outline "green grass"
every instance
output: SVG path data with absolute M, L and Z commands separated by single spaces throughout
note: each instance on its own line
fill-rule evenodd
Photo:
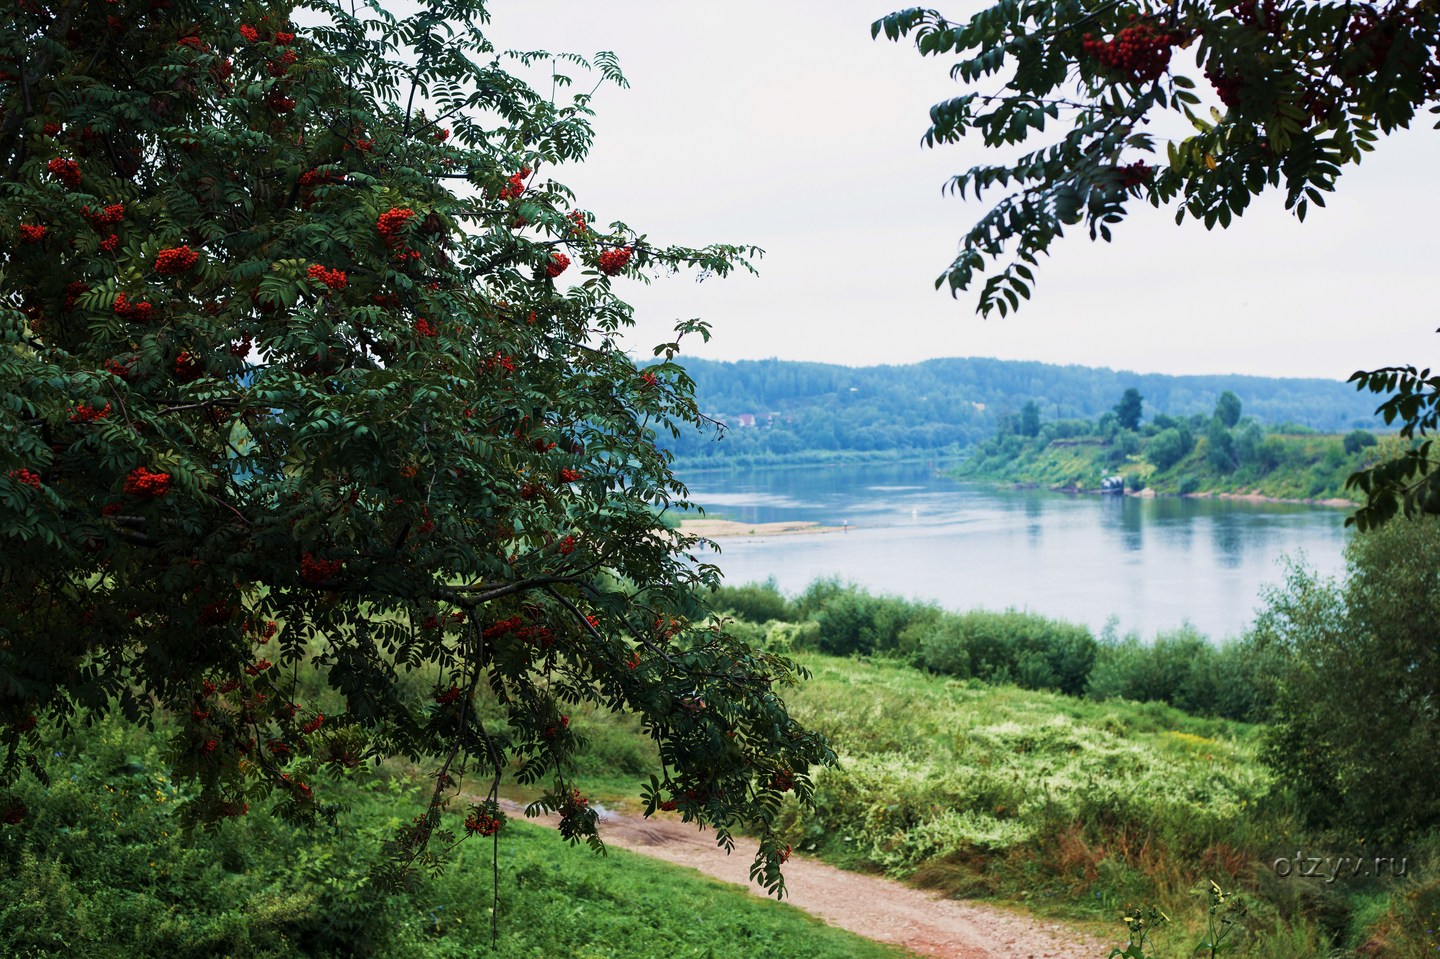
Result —
M 10 959 L 81 955 L 98 959 L 280 959 L 284 957 L 381 957 L 399 959 L 568 957 L 572 959 L 745 959 L 757 955 L 811 959 L 878 959 L 906 954 L 827 927 L 792 908 L 676 867 L 617 850 L 603 856 L 566 844 L 555 832 L 522 822 L 506 825 L 499 844 L 499 948 L 490 950 L 493 849 L 489 841 L 467 841 L 445 872 L 400 895 L 380 891 L 369 879 L 385 838 L 424 806 L 404 779 L 375 775 L 326 784 L 326 797 L 344 804 L 335 825 L 310 828 L 285 823 L 258 810 L 186 838 L 174 812 L 186 792 L 168 778 L 160 736 L 109 720 L 54 743 L 51 786 L 26 777 L 18 792 L 30 811 L 20 825 L 0 825 L 0 955 Z
M 991 900 L 1074 922 L 1121 945 L 1125 933 L 1117 918 L 1136 905 L 1156 904 L 1174 919 L 1158 936 L 1155 956 L 1189 956 L 1201 937 L 1209 881 L 1241 894 L 1250 908 L 1243 955 L 1256 959 L 1325 956 L 1337 943 L 1354 949 L 1380 936 L 1387 948 L 1376 955 L 1419 959 L 1431 899 L 1413 893 L 1440 887 L 1440 853 L 1418 866 L 1411 881 L 1356 887 L 1279 880 L 1263 866 L 1265 853 L 1299 846 L 1314 851 L 1322 840 L 1297 826 L 1282 788 L 1258 759 L 1262 727 L 1228 720 L 1196 717 L 1160 703 L 1105 702 L 934 676 L 896 662 L 799 653 L 814 679 L 786 695 L 797 718 L 828 735 L 841 757 L 841 767 L 816 773 L 817 811 L 787 807 L 787 837 L 797 848 L 848 868 L 888 874 L 957 897 Z M 635 799 L 637 784 L 618 779 L 591 794 L 610 803 Z

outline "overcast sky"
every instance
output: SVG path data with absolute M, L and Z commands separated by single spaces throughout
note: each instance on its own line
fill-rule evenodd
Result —
M 950 356 L 987 356 L 1171 373 L 1242 373 L 1343 379 L 1356 369 L 1402 363 L 1429 364 L 1436 345 L 1440 198 L 1433 186 L 1440 163 L 1440 136 L 1429 124 L 1388 140 L 1363 165 L 1346 172 L 1327 209 L 1313 209 L 1303 225 L 1283 211 L 1280 195 L 1263 195 L 1231 230 L 1208 233 L 1196 222 L 1175 227 L 1172 213 L 1139 205 L 1111 244 L 1091 243 L 1082 230 L 1060 242 L 1039 272 L 1035 299 L 1009 318 L 979 319 L 972 293 L 955 300 L 932 285 L 981 207 L 940 195 L 947 176 L 989 159 L 978 142 L 932 151 L 919 146 L 931 104 L 962 91 L 948 79 L 949 59 L 921 59 L 910 46 L 870 40 L 869 23 L 894 9 L 882 0 L 548 0 L 492 3 L 491 38 L 501 47 L 617 53 L 632 88 L 603 87 L 595 98 L 597 146 L 585 165 L 555 172 L 604 223 L 619 218 L 661 243 L 750 242 L 767 250 L 758 277 L 624 284 L 640 320 L 630 348 L 646 356 L 677 318 L 704 317 L 715 327 L 713 342 L 693 353 L 713 359 L 779 358 L 863 365 Z M 973 4 L 940 8 L 956 19 L 976 9 Z

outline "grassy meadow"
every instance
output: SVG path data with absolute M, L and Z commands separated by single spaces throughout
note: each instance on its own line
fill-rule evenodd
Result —
M 1156 934 L 1154 957 L 1189 957 L 1204 931 L 1209 882 L 1238 894 L 1248 910 L 1234 937 L 1241 955 L 1262 959 L 1320 956 L 1422 959 L 1440 948 L 1440 837 L 1409 844 L 1405 877 L 1326 880 L 1277 874 L 1276 857 L 1354 855 L 1366 837 L 1304 827 L 1293 791 L 1263 761 L 1265 726 L 1245 719 L 1267 692 L 1263 680 L 1235 693 L 1261 660 L 1248 647 L 1214 648 L 1198 636 L 1092 639 L 1072 626 L 1018 613 L 948 614 L 831 583 L 790 601 L 766 586 L 732 588 L 717 599 L 744 612 L 730 628 L 796 657 L 813 678 L 785 695 L 797 717 L 831 738 L 840 766 L 815 771 L 817 809 L 785 808 L 786 839 L 798 850 L 851 869 L 884 874 L 955 897 L 981 899 L 1073 922 L 1119 945 L 1125 939 L 1120 917 L 1153 905 L 1172 919 Z M 324 783 L 326 799 L 341 804 L 334 824 L 306 828 L 257 811 L 187 837 L 176 812 L 187 791 L 169 778 L 165 726 L 149 731 L 109 719 L 52 739 L 49 787 L 26 775 L 19 792 L 29 811 L 20 824 L 0 824 L 0 858 L 15 865 L 0 876 L 0 956 L 193 957 L 574 957 L 877 957 L 897 954 L 690 872 L 618 851 L 599 858 L 541 828 L 514 822 L 501 832 L 498 865 L 487 840 L 463 842 L 449 868 L 401 893 L 384 892 L 371 880 L 386 838 L 425 807 L 413 769 L 391 764 Z M 576 708 L 570 727 L 589 744 L 574 770 L 576 782 L 595 800 L 636 811 L 640 785 L 659 764 L 654 746 L 631 717 Z M 304 700 L 339 715 L 344 702 L 312 678 Z M 499 938 L 490 950 L 490 917 L 498 866 Z M 433 679 L 418 671 L 409 678 L 422 701 L 432 695 Z M 498 720 L 499 705 L 481 700 L 480 712 Z
M 326 784 L 326 796 L 342 804 L 335 824 L 308 828 L 255 812 L 186 837 L 175 811 L 186 792 L 168 778 L 162 735 L 108 720 L 54 742 L 51 786 L 27 778 L 20 793 L 29 811 L 22 825 L 0 825 L 0 955 L 10 959 L 85 956 L 97 959 L 266 959 L 364 957 L 379 959 L 457 959 L 482 955 L 505 959 L 748 959 L 759 954 L 807 959 L 896 959 L 904 954 L 826 926 L 786 905 L 764 900 L 690 871 L 615 849 L 602 856 L 566 844 L 553 830 L 513 821 L 500 833 L 498 867 L 491 841 L 464 841 L 447 869 L 404 892 L 384 892 L 370 879 L 386 837 L 425 805 L 407 774 L 389 769 Z M 498 877 L 498 939 L 491 949 L 491 916 Z

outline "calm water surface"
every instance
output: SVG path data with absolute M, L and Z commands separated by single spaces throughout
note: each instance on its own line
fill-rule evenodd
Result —
M 1346 511 L 1319 507 L 1196 499 L 1074 496 L 1037 490 L 1008 490 L 947 480 L 925 464 L 781 469 L 696 474 L 685 478 L 693 496 L 710 517 L 757 523 L 802 520 L 849 528 L 842 534 L 723 538 L 717 562 L 732 585 L 774 578 L 782 590 L 793 595 L 818 577 L 836 576 L 879 592 L 932 601 L 955 610 L 1016 607 L 1101 628 L 1114 615 L 1122 631 L 1136 630 L 1146 637 L 1188 622 L 1215 639 L 1241 633 L 1251 621 L 1263 586 L 1284 579 L 1283 557 L 1299 558 L 1327 576 L 1342 572 Z

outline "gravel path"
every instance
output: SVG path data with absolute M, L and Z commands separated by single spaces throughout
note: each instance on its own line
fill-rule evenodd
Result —
M 1105 959 L 1113 946 L 1055 922 L 1038 919 L 990 905 L 948 899 L 884 878 L 845 871 L 797 854 L 786 865 L 787 902 L 835 926 L 876 941 L 902 946 L 921 956 L 943 959 Z M 750 883 L 748 873 L 752 855 L 738 839 L 735 854 L 728 855 L 714 844 L 714 835 L 668 817 L 645 818 L 607 812 L 601 823 L 601 837 L 609 845 L 696 869 L 714 878 L 744 886 L 758 897 L 765 893 Z M 524 817 L 521 804 L 501 801 L 508 815 Z

